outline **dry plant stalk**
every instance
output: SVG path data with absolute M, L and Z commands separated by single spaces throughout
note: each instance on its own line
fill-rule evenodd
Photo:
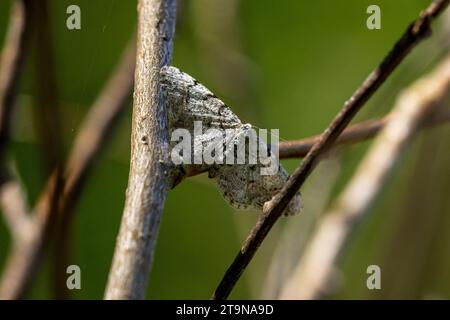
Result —
M 31 224 L 26 211 L 26 202 L 24 194 L 19 183 L 12 178 L 6 163 L 6 151 L 9 144 L 12 116 L 17 97 L 17 92 L 25 58 L 26 50 L 31 32 L 31 26 L 32 0 L 16 0 L 12 6 L 8 30 L 0 61 L 0 176 L 0 195 L 3 214 L 8 225 L 11 229 L 14 245 L 14 247 L 21 247 L 21 244 L 28 241 L 28 236 L 27 232 Z M 9 293 L 9 285 L 14 283 L 15 278 L 9 279 L 4 278 L 0 285 L 0 298 L 6 297 Z
M 24 233 L 22 229 L 25 229 L 29 219 L 25 211 L 26 204 L 24 194 L 19 183 L 12 178 L 6 163 L 6 151 L 9 144 L 12 116 L 17 98 L 17 92 L 24 62 L 27 43 L 29 39 L 30 31 L 30 5 L 28 1 L 17 0 L 12 5 L 9 24 L 4 46 L 1 53 L 0 66 L 0 201 L 6 222 L 11 231 L 14 238 L 20 238 Z
M 336 261 L 342 252 L 349 236 L 356 226 L 369 212 L 371 205 L 378 194 L 383 187 L 393 168 L 411 139 L 429 114 L 438 106 L 442 107 L 450 92 L 450 55 L 431 74 L 424 78 L 419 80 L 401 94 L 389 117 L 389 121 L 376 139 L 351 180 L 333 204 L 330 209 L 319 222 L 317 228 L 310 241 L 304 254 L 300 259 L 299 263 L 280 295 L 280 299 L 313 299 L 322 297 L 326 293 L 331 280 Z
M 7 225 L 12 235 L 14 241 L 20 241 L 28 236 L 32 227 L 32 222 L 28 214 L 30 209 L 27 206 L 26 195 L 25 195 L 22 187 L 16 179 L 10 179 L 1 186 L 0 191 L 0 206 L 4 216 Z
M 165 107 L 165 103 L 160 84 L 160 68 L 171 63 L 172 53 L 172 43 L 174 34 L 176 14 L 176 0 L 139 0 L 138 5 L 138 20 L 137 51 L 132 129 L 132 145 L 130 171 L 125 206 L 105 295 L 105 299 L 144 299 L 148 276 L 152 263 L 155 244 L 169 184 L 167 175 L 170 168 L 169 153 L 168 113 Z
M 376 136 L 389 120 L 389 116 L 384 117 L 384 118 L 376 120 L 370 120 L 355 124 L 347 128 L 340 136 L 333 147 L 335 148 L 339 146 L 358 143 L 359 142 L 367 140 Z M 279 155 L 281 159 L 296 158 L 304 157 L 316 142 L 320 140 L 320 135 L 297 140 L 280 142 Z M 428 128 L 447 123 L 450 121 L 450 110 L 444 109 L 440 109 L 434 111 L 426 120 L 421 127 Z
M 4 46 L 1 53 L 0 67 L 0 160 L 4 166 L 5 157 L 5 153 L 9 142 L 11 119 L 17 96 L 17 92 L 25 58 L 26 49 L 31 31 L 30 24 L 31 5 L 29 0 L 16 0 L 13 4 L 11 9 L 10 20 Z
M 59 210 L 65 223 L 70 223 L 70 218 L 79 195 L 84 185 L 85 179 L 97 156 L 104 147 L 107 139 L 111 134 L 117 119 L 124 108 L 132 87 L 135 61 L 135 46 L 132 40 L 116 69 L 92 106 L 81 126 L 77 135 L 65 169 L 65 175 L 63 195 L 59 200 Z M 0 299 L 15 299 L 23 297 L 30 283 L 38 271 L 42 258 L 44 242 L 49 238 L 49 230 L 47 226 L 51 224 L 50 203 L 56 173 L 54 173 L 47 183 L 46 187 L 41 196 L 25 229 L 17 232 L 27 235 L 23 242 L 15 238 L 0 282 Z M 25 208 L 26 199 L 20 199 L 20 193 L 24 198 L 24 193 L 12 190 L 15 203 L 11 204 L 12 198 L 5 202 L 0 202 L 4 209 L 13 206 L 17 208 Z M 7 187 L 16 188 L 17 182 L 12 181 Z M 5 190 L 1 193 L 5 198 L 10 191 Z M 3 212 L 13 214 L 9 209 Z M 18 229 L 23 229 L 19 225 Z
M 448 7 L 450 0 L 435 0 L 422 12 L 417 20 L 410 24 L 406 31 L 396 43 L 390 52 L 381 63 L 368 77 L 347 102 L 308 153 L 304 159 L 291 176 L 283 188 L 271 201 L 266 203 L 264 211 L 251 231 L 229 268 L 228 268 L 212 296 L 212 299 L 219 300 L 226 299 L 234 287 L 238 280 L 271 229 L 280 217 L 286 206 L 305 181 L 326 152 L 331 148 L 340 135 L 359 111 L 416 45 L 431 34 L 431 22 Z
M 118 246 L 106 296 L 110 298 L 139 298 L 143 296 L 147 277 L 165 195 L 165 166 L 164 151 L 159 158 L 157 152 L 145 155 L 150 145 L 161 146 L 162 150 L 168 145 L 163 142 L 165 133 L 163 101 L 159 97 L 157 72 L 160 66 L 170 63 L 175 14 L 175 1 L 141 0 L 140 5 L 142 36 L 139 41 L 142 46 L 138 57 L 146 66 L 154 65 L 136 79 L 141 80 L 136 89 L 148 85 L 147 89 L 139 91 L 136 97 L 133 125 L 133 167 L 130 176 L 130 184 L 120 237 L 126 241 Z M 26 196 L 18 182 L 11 179 L 3 163 L 3 187 L 0 191 L 0 204 L 13 236 L 13 245 L 0 284 L 0 297 L 4 299 L 21 298 L 36 274 L 43 255 L 44 244 L 49 238 L 49 227 L 54 217 L 51 212 L 54 208 L 51 198 L 57 188 L 63 191 L 63 195 L 59 200 L 57 206 L 66 223 L 70 223 L 70 217 L 86 176 L 94 161 L 95 157 L 101 150 L 132 88 L 134 64 L 134 52 L 130 45 L 120 65 L 94 104 L 78 134 L 64 172 L 62 184 L 55 185 L 55 173 L 50 179 L 32 215 L 27 214 Z M 1 105 L 0 138 L 0 153 L 2 162 L 8 144 L 12 110 L 15 100 L 29 32 L 31 0 L 16 0 L 2 58 L 2 67 L 0 71 L 0 101 Z M 373 136 L 386 122 L 386 118 L 345 132 L 339 142 L 345 143 L 358 141 Z M 285 149 L 287 153 L 283 156 L 283 143 L 280 150 L 280 157 L 304 156 L 320 138 L 313 137 L 291 143 Z M 433 2 L 435 14 L 448 4 L 448 0 L 442 0 Z M 128 245 L 138 243 L 135 253 L 127 257 Z M 448 114 L 441 114 L 433 124 L 449 121 Z M 131 256 L 135 257 L 129 261 L 123 259 Z M 156 107 L 149 110 L 147 103 Z M 151 30 L 155 23 L 159 27 Z M 147 44 L 157 44 L 151 48 Z M 142 218 L 134 221 L 133 217 Z

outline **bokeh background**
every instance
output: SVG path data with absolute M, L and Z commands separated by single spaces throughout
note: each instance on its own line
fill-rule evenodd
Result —
M 319 0 L 313 1 L 281 0 L 180 0 L 174 50 L 174 65 L 196 77 L 226 102 L 242 120 L 263 128 L 279 128 L 282 140 L 297 139 L 320 133 L 328 124 L 344 102 L 382 58 L 407 26 L 430 1 L 426 0 Z M 338 286 L 330 298 L 450 298 L 450 235 L 447 231 L 450 224 L 450 150 L 448 146 L 449 126 L 441 126 L 419 134 L 398 165 L 394 174 L 363 224 L 359 226 L 342 259 Z M 229 207 L 206 176 L 198 176 L 184 182 L 169 193 L 161 226 L 147 297 L 153 299 L 200 299 L 209 297 L 257 218 L 257 212 L 238 212 Z M 53 56 L 58 102 L 61 112 L 63 149 L 68 151 L 81 121 L 112 71 L 133 33 L 136 22 L 136 1 L 114 0 L 54 0 L 50 2 L 51 51 Z M 80 265 L 82 273 L 82 289 L 70 292 L 72 298 L 100 299 L 103 295 L 122 212 L 129 168 L 131 109 L 131 100 L 106 148 L 97 161 L 89 177 L 77 208 L 70 234 L 69 264 Z M 301 251 L 309 233 L 326 206 L 346 183 L 369 145 L 371 141 L 343 148 L 321 164 L 303 188 L 304 212 L 300 215 L 283 219 L 277 224 L 243 276 L 230 298 L 272 298 Z M 29 50 L 18 102 L 20 106 L 14 118 L 11 158 L 28 194 L 29 205 L 33 206 L 47 178 L 43 148 L 37 132 L 36 115 L 45 111 L 35 102 L 42 71 L 35 44 Z M 430 69 L 448 49 L 448 33 L 442 32 L 444 17 L 435 26 L 436 34 L 412 53 L 358 116 L 357 121 L 383 116 L 392 106 L 398 92 Z M 42 299 L 52 298 L 52 260 L 49 252 L 28 297 Z M 366 267 L 373 264 L 380 265 L 382 272 L 382 290 L 370 291 L 366 288 Z M 382 30 L 366 29 L 366 8 L 373 3 L 382 8 Z M 66 29 L 66 8 L 72 4 L 80 5 L 82 15 L 82 30 Z M 0 271 L 7 255 L 11 237 L 0 219 Z M 11 0 L 1 0 L 0 5 L 0 44 L 4 40 Z M 299 160 L 282 162 L 291 173 Z

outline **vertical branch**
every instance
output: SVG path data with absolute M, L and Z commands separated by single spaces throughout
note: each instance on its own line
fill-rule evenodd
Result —
M 83 121 L 75 140 L 69 159 L 64 172 L 65 176 L 63 193 L 58 202 L 63 222 L 63 226 L 70 223 L 70 219 L 88 173 L 94 164 L 96 157 L 103 149 L 106 141 L 113 130 L 115 122 L 125 107 L 130 94 L 134 77 L 135 55 L 135 46 L 134 42 L 128 46 L 120 62 Z M 20 242 L 13 245 L 0 281 L 0 299 L 14 299 L 21 298 L 37 273 L 42 259 L 44 242 L 48 239 L 51 221 L 54 216 L 50 214 L 56 175 L 59 174 L 55 171 L 49 180 L 33 211 L 32 222 L 30 229 L 25 230 L 27 237 Z M 8 205 L 0 201 L 3 206 Z M 0 195 L 2 199 L 3 191 Z
M 27 199 L 21 184 L 16 179 L 12 179 L 3 183 L 0 189 L 0 207 L 4 216 L 7 227 L 8 227 L 14 241 L 21 241 L 28 236 L 32 226 L 31 220 L 29 216 L 29 209 L 27 205 Z
M 6 152 L 10 137 L 10 132 L 11 120 L 14 107 L 16 101 L 20 78 L 23 68 L 24 61 L 32 29 L 31 28 L 33 0 L 16 0 L 13 4 L 10 23 L 4 47 L 2 52 L 0 68 L 0 176 L 2 209 L 10 225 L 13 236 L 13 246 L 20 252 L 24 244 L 28 241 L 27 232 L 30 225 L 26 209 L 25 201 L 21 190 L 18 183 L 12 181 L 3 185 L 9 178 L 9 172 L 5 165 L 6 157 Z M 14 288 L 15 273 L 11 272 L 7 272 L 7 278 L 1 281 L 0 288 L 0 298 L 8 297 L 10 293 Z M 16 261 L 20 260 L 20 256 L 18 255 L 13 258 Z
M 53 47 L 51 8 L 51 0 L 43 0 L 35 7 L 36 25 L 36 82 L 35 102 L 33 104 L 33 114 L 38 137 L 43 147 L 42 153 L 44 161 L 44 169 L 45 175 L 49 175 L 54 171 L 57 173 L 53 175 L 54 180 L 53 189 L 51 196 L 49 209 L 51 218 L 45 220 L 49 233 L 59 234 L 62 230 L 61 212 L 59 210 L 58 203 L 63 191 L 64 186 L 63 175 L 63 141 L 61 133 L 61 112 L 58 100 L 58 84 L 55 73 L 56 69 L 55 57 Z M 53 292 L 55 298 L 66 298 L 65 291 L 65 273 L 62 273 L 58 270 L 53 270 L 51 279 L 53 284 Z M 59 242 L 53 242 L 54 249 L 59 247 Z M 52 259 L 59 259 L 64 257 L 56 257 L 53 254 Z M 65 255 L 70 254 L 65 251 Z
M 117 121 L 125 108 L 133 87 L 136 52 L 135 51 L 135 37 L 133 36 L 123 54 L 118 65 L 91 108 L 88 114 L 79 129 L 71 150 L 64 172 L 64 189 L 59 201 L 59 210 L 61 214 L 60 224 L 55 235 L 55 247 L 53 261 L 56 284 L 55 288 L 56 298 L 67 298 L 70 293 L 66 286 L 66 270 L 70 248 L 71 225 L 73 214 L 87 177 L 96 158 L 105 145 L 113 130 L 116 126 Z M 50 195 L 44 192 L 42 199 Z
M 19 82 L 23 67 L 26 49 L 31 31 L 30 24 L 31 5 L 29 1 L 25 0 L 16 0 L 13 4 L 10 17 L 10 21 L 4 47 L 1 53 L 0 68 L 0 161 L 3 167 L 5 159 L 7 146 L 9 142 L 11 119 L 14 106 L 16 101 Z M 2 181 L 4 181 L 4 173 L 2 173 Z
M 152 263 L 155 244 L 168 188 L 167 174 L 169 169 L 169 148 L 168 121 L 167 112 L 159 81 L 159 72 L 161 67 L 170 63 L 172 55 L 172 42 L 175 28 L 176 8 L 176 0 L 138 0 L 138 24 L 137 51 L 131 145 L 131 158 L 129 179 L 124 210 L 105 295 L 105 299 L 142 299 L 145 294 L 148 276 Z
M 61 167 L 63 148 L 62 149 L 60 107 L 58 101 L 58 85 L 55 73 L 56 69 L 54 52 L 53 48 L 52 25 L 49 0 L 42 0 L 35 6 L 36 42 L 36 60 L 35 101 L 33 104 L 33 114 L 38 137 L 43 147 L 43 157 L 45 161 L 45 174 L 49 174 L 57 167 Z

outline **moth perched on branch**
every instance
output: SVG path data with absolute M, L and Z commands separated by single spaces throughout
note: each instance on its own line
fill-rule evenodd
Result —
M 261 210 L 266 202 L 271 200 L 274 195 L 283 187 L 288 178 L 288 174 L 278 161 L 278 141 L 269 146 L 263 141 L 262 136 L 268 133 L 264 130 L 259 130 L 260 136 L 256 135 L 252 125 L 242 123 L 229 107 L 214 95 L 211 91 L 187 74 L 172 66 L 161 68 L 161 83 L 166 95 L 169 114 L 169 126 L 172 133 L 171 152 L 171 158 L 174 165 L 170 178 L 172 187 L 176 185 L 185 177 L 190 175 L 194 172 L 208 172 L 209 177 L 215 180 L 221 193 L 227 202 L 232 206 L 239 209 L 246 209 L 251 207 Z M 299 193 L 290 202 L 284 213 L 290 215 L 298 213 L 301 209 L 301 201 Z M 278 140 L 278 135 L 272 135 L 272 140 Z M 203 133 L 202 127 L 208 129 Z M 178 142 L 181 137 L 182 141 Z

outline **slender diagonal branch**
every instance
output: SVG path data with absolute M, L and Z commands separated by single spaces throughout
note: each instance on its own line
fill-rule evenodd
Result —
M 392 169 L 410 140 L 431 110 L 449 98 L 450 88 L 450 55 L 430 75 L 416 82 L 402 93 L 392 111 L 387 124 L 375 140 L 373 145 L 348 184 L 332 206 L 329 212 L 319 221 L 317 230 L 313 235 L 297 267 L 283 289 L 280 298 L 285 299 L 310 299 L 319 298 L 326 294 L 336 262 L 340 256 L 351 233 L 362 219 L 369 213 L 371 205 L 389 176 Z
M 51 0 L 42 0 L 38 3 L 36 2 L 33 13 L 35 18 L 33 22 L 35 26 L 35 45 L 34 49 L 35 59 L 40 62 L 36 63 L 35 85 L 32 107 L 32 115 L 38 141 L 41 143 L 43 151 L 43 168 L 46 176 L 51 174 L 54 169 L 62 167 L 64 157 L 62 136 L 61 131 L 62 126 L 61 109 L 59 101 L 59 85 L 57 77 L 57 67 L 55 61 L 54 42 L 54 37 L 52 33 L 51 4 Z M 55 207 L 62 190 L 60 188 L 56 188 L 53 202 Z M 61 175 L 60 180 L 62 180 L 62 170 L 59 170 Z M 63 183 L 57 182 L 60 186 Z
M 14 246 L 20 250 L 22 243 L 26 242 L 27 236 L 27 230 L 31 223 L 28 215 L 26 211 L 26 203 L 23 190 L 18 182 L 13 179 L 9 169 L 6 165 L 7 149 L 10 138 L 10 130 L 12 119 L 13 110 L 16 103 L 17 92 L 22 72 L 27 49 L 32 30 L 32 0 L 16 0 L 12 5 L 10 21 L 4 47 L 2 51 L 0 66 L 0 171 L 1 203 L 4 215 L 12 233 Z M 0 298 L 7 292 L 8 284 L 4 288 L 0 285 Z M 12 283 L 15 279 L 8 279 L 6 282 Z
M 26 197 L 22 187 L 18 181 L 14 179 L 11 179 L 4 183 L 0 189 L 0 205 L 8 227 L 13 237 L 13 241 L 19 241 L 28 236 L 32 223 L 29 214 L 30 211 L 27 205 Z
M 93 165 L 96 157 L 104 147 L 104 143 L 111 134 L 116 120 L 127 104 L 125 103 L 129 97 L 134 79 L 135 53 L 135 43 L 131 41 L 118 66 L 94 103 L 82 124 L 76 138 L 66 166 L 63 193 L 59 203 L 59 210 L 62 214 L 62 219 L 68 223 L 89 170 Z M 28 233 L 30 240 L 20 245 L 14 244 L 9 255 L 0 283 L 0 299 L 16 299 L 22 297 L 30 283 L 36 274 L 41 261 L 45 239 L 49 239 L 49 224 L 52 194 L 54 186 L 56 171 L 49 180 L 33 211 L 33 226 Z
M 6 154 L 10 138 L 10 130 L 14 108 L 16 102 L 19 83 L 23 68 L 27 46 L 31 31 L 30 12 L 31 14 L 30 1 L 24 0 L 16 0 L 13 4 L 11 9 L 10 20 L 4 46 L 1 53 L 0 64 L 0 188 L 2 189 L 7 184 L 6 190 L 0 190 L 2 197 L 4 206 L 2 211 L 14 235 L 22 234 L 20 230 L 28 216 L 27 214 L 23 214 L 22 210 L 15 210 L 23 207 L 22 199 L 18 197 L 13 198 L 19 202 L 13 202 L 7 195 L 16 195 L 23 194 L 23 191 L 17 190 L 21 185 L 13 179 L 6 164 L 7 158 Z M 13 190 L 18 191 L 10 193 Z
M 211 299 L 226 299 L 265 238 L 288 204 L 325 153 L 334 143 L 345 128 L 364 105 L 415 46 L 431 33 L 431 21 L 444 11 L 450 0 L 435 0 L 430 5 L 409 27 L 380 65 L 372 72 L 360 87 L 345 104 L 341 110 L 309 152 L 281 190 L 271 201 L 266 204 L 262 214 L 248 236 L 233 262 L 226 272 Z
M 112 132 L 119 116 L 127 104 L 125 103 L 129 97 L 133 87 L 136 52 L 135 49 L 135 38 L 133 37 L 121 58 L 120 63 L 91 108 L 91 110 L 82 125 L 76 138 L 67 164 L 65 176 L 66 178 L 66 184 L 64 192 L 63 211 L 66 211 L 73 204 L 82 188 L 83 182 L 98 153 L 102 150 L 102 147 Z
M 125 107 L 132 90 L 134 80 L 135 54 L 135 37 L 132 38 L 120 60 L 121 61 L 106 84 L 103 90 L 90 109 L 90 111 L 83 122 L 76 137 L 65 168 L 65 182 L 59 204 L 60 219 L 55 235 L 55 250 L 53 256 L 53 262 L 56 298 L 67 298 L 70 292 L 66 286 L 66 274 L 67 260 L 71 257 L 67 256 L 70 251 L 71 222 L 81 193 L 87 177 L 99 153 L 104 147 Z M 49 193 L 45 192 L 41 201 L 48 199 Z
M 161 67 L 171 63 L 172 55 L 172 45 L 175 27 L 176 9 L 176 0 L 138 0 L 138 21 L 137 54 L 135 77 L 135 86 L 131 143 L 132 143 L 130 171 L 124 211 L 118 237 L 105 295 L 105 299 L 142 299 L 145 295 L 147 281 L 153 258 L 153 254 L 168 188 L 169 152 L 168 112 L 165 107 L 165 100 L 162 94 L 159 72 Z
M 345 129 L 336 141 L 332 148 L 336 148 L 339 146 L 353 144 L 367 140 L 376 136 L 389 120 L 389 116 L 379 119 L 370 120 L 355 124 Z M 306 156 L 316 142 L 317 143 L 320 139 L 321 135 L 317 135 L 297 140 L 284 141 L 279 144 L 279 158 L 281 159 L 302 158 Z M 430 115 L 422 125 L 423 128 L 428 128 L 448 123 L 450 122 L 450 108 L 439 108 Z M 198 168 L 198 170 L 190 170 L 187 175 L 188 178 L 208 172 L 206 168 Z
M 335 143 L 333 147 L 361 142 L 376 136 L 389 120 L 389 115 L 381 119 L 365 121 L 351 126 L 344 130 Z M 318 135 L 298 140 L 286 141 L 280 143 L 279 150 L 279 156 L 281 159 L 296 158 L 300 158 L 305 156 L 313 146 L 320 139 L 320 135 Z M 427 128 L 450 122 L 450 109 L 446 108 L 440 108 L 434 111 L 426 120 L 422 125 Z
M 43 151 L 42 156 L 43 160 L 42 165 L 46 176 L 54 172 L 51 196 L 49 200 L 49 213 L 43 224 L 46 233 L 57 233 L 61 232 L 60 214 L 58 204 L 62 194 L 64 185 L 63 168 L 64 151 L 63 151 L 61 107 L 58 99 L 59 93 L 58 83 L 56 73 L 56 66 L 54 58 L 54 41 L 52 33 L 52 20 L 50 17 L 50 0 L 42 0 L 34 7 L 35 21 L 35 56 L 38 62 L 36 66 L 37 70 L 35 76 L 35 94 L 33 95 L 32 114 L 38 140 L 42 147 Z M 54 280 L 59 278 L 59 273 L 53 273 L 51 278 L 53 283 L 61 283 Z M 59 242 L 51 242 L 54 246 L 58 246 Z M 67 298 L 62 296 L 56 296 L 59 298 Z M 58 292 L 61 290 L 52 290 Z
M 30 25 L 30 1 L 24 0 L 15 0 L 11 10 L 10 21 L 5 42 L 1 56 L 0 67 L 0 157 L 3 162 L 6 150 L 9 140 L 11 119 L 14 105 L 16 101 L 20 77 L 22 72 L 27 45 L 31 30 Z

